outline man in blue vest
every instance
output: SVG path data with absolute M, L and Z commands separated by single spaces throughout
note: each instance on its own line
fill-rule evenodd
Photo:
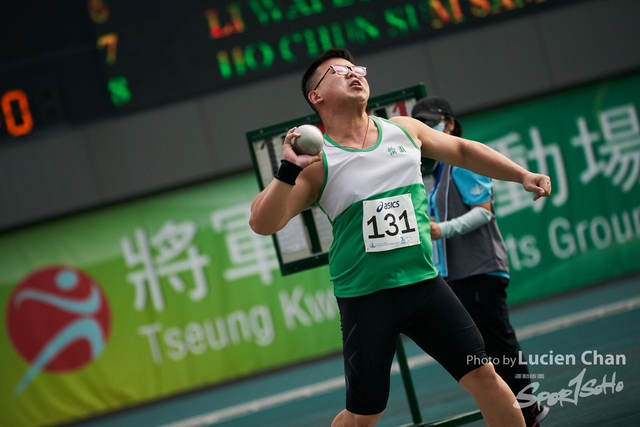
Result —
M 506 300 L 506 289 L 509 283 L 509 270 L 507 250 L 496 221 L 492 179 L 462 168 L 437 161 L 433 172 L 433 187 L 429 193 L 429 215 L 432 220 L 430 224 L 433 243 L 433 259 L 436 266 L 472 317 L 484 339 L 487 355 L 502 362 L 495 365 L 495 370 L 507 383 L 515 395 L 530 385 L 528 368 L 526 364 L 501 363 L 505 360 L 518 361 L 521 350 L 509 318 Z M 439 96 L 430 96 L 420 100 L 412 109 L 412 116 L 436 130 L 458 137 L 462 137 L 462 127 L 456 118 L 448 101 Z M 550 409 L 535 403 L 522 409 L 527 427 L 537 427 Z

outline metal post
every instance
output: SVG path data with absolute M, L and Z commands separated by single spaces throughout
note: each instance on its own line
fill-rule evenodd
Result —
M 401 337 L 398 337 L 397 346 L 397 357 L 406 393 L 414 424 L 418 424 L 422 422 L 422 419 L 413 384 L 410 371 L 408 364 L 404 347 Z

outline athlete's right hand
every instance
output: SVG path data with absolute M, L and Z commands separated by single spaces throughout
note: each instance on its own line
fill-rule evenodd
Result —
M 282 158 L 299 166 L 303 169 L 312 164 L 322 159 L 322 151 L 315 155 L 299 154 L 295 153 L 291 145 L 292 138 L 302 136 L 294 131 L 298 128 L 292 127 L 286 134 L 282 148 Z

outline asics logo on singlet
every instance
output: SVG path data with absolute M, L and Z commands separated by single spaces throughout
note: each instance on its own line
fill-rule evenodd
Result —
M 397 200 L 393 201 L 387 202 L 380 202 L 376 209 L 376 212 L 380 212 L 387 209 L 397 208 L 400 206 L 400 202 Z

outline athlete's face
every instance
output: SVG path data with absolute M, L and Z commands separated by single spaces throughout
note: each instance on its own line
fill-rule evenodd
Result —
M 346 94 L 350 98 L 356 98 L 368 100 L 369 94 L 369 87 L 366 78 L 366 68 L 361 66 L 357 66 L 345 59 L 339 58 L 331 58 L 320 65 L 316 71 L 317 78 L 318 78 L 314 91 L 320 95 L 327 98 L 332 98 L 336 96 L 342 97 Z

